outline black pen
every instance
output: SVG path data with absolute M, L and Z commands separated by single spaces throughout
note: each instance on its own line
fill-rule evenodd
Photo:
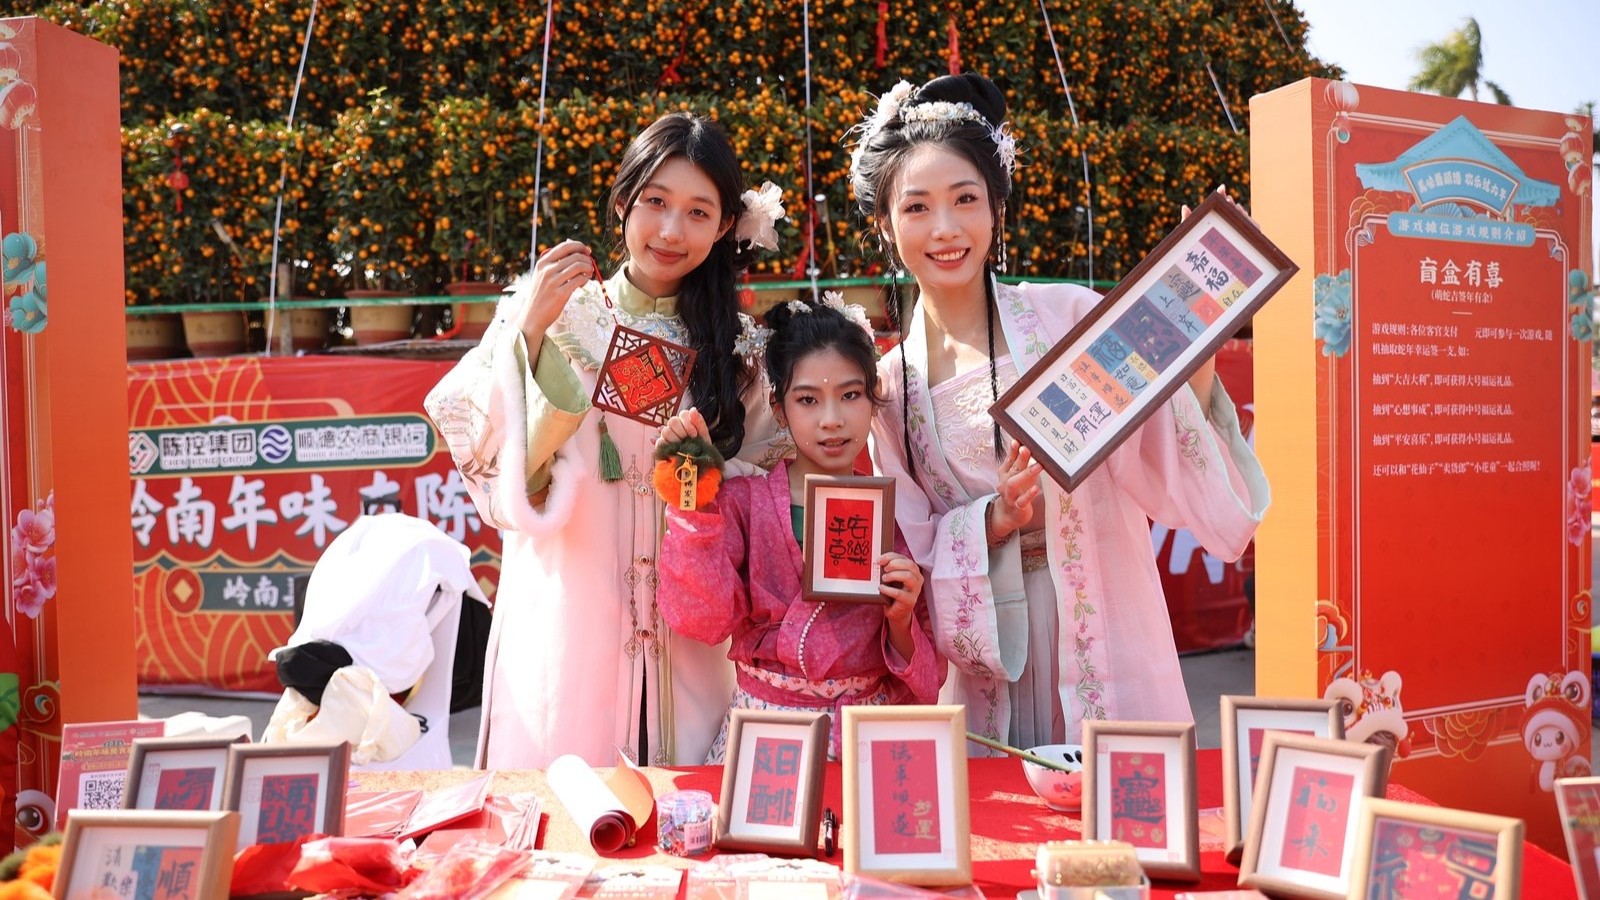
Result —
M 838 821 L 831 808 L 825 808 L 822 825 L 823 831 L 824 852 L 827 857 L 831 857 L 835 854 L 836 848 Z

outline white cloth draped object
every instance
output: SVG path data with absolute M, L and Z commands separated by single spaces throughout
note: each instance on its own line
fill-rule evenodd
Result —
M 352 736 L 352 763 L 372 769 L 447 769 L 453 765 L 448 744 L 449 704 L 462 598 L 488 604 L 472 574 L 468 549 L 425 520 L 398 513 L 361 516 L 329 545 L 311 574 L 300 622 L 285 647 L 322 639 L 341 645 L 354 663 L 336 672 L 325 693 L 320 713 L 308 722 L 307 700 L 291 689 L 281 701 L 262 739 L 312 741 L 335 735 Z M 410 691 L 402 707 L 388 696 Z

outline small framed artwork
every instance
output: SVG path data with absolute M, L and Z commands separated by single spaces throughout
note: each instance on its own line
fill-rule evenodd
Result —
M 230 746 L 224 802 L 225 809 L 239 812 L 238 849 L 253 845 L 291 842 L 312 833 L 341 837 L 349 768 L 349 744 L 237 744 Z
M 1400 900 L 1421 895 L 1480 898 L 1484 900 L 1515 900 L 1519 897 L 1524 826 L 1521 819 L 1368 797 L 1362 801 L 1349 896 L 1377 900 Z
M 1153 878 L 1197 881 L 1200 876 L 1199 830 L 1195 773 L 1196 741 L 1193 723 L 1118 722 L 1088 719 L 1081 730 L 1084 749 L 1082 818 L 1084 839 L 1119 840 L 1133 845 L 1142 868 Z
M 592 406 L 656 427 L 662 426 L 677 412 L 687 388 L 690 370 L 697 354 L 694 349 L 619 324 L 613 331 L 606 355 L 598 374 L 592 398 Z
M 1379 745 L 1271 731 L 1265 737 L 1254 807 L 1241 861 L 1239 883 L 1278 895 L 1316 900 L 1343 900 L 1348 894 L 1359 807 L 1363 799 L 1381 795 L 1384 789 L 1385 749 Z
M 1265 737 L 1268 731 L 1336 739 L 1344 738 L 1344 723 L 1335 700 L 1317 699 L 1261 698 L 1252 696 L 1224 695 L 1220 699 L 1224 800 L 1228 860 L 1237 863 L 1243 851 L 1245 829 L 1250 821 L 1253 792 Z
M 230 745 L 244 740 L 243 736 L 233 738 L 201 737 L 149 738 L 136 739 L 132 750 L 122 802 L 122 809 L 208 811 L 223 810 L 223 793 Z
M 802 597 L 806 599 L 875 603 L 886 603 L 879 591 L 881 572 L 878 556 L 893 549 L 894 521 L 894 479 L 886 477 L 806 475 L 805 488 Z
M 1573 868 L 1580 900 L 1600 900 L 1600 777 L 1558 778 L 1553 784 L 1570 863 Z
M 228 894 L 239 814 L 229 811 L 199 811 L 148 810 L 128 811 L 78 810 L 69 818 L 52 895 L 63 900 L 96 900 L 102 896 L 133 897 L 224 897 Z M 115 892 L 106 893 L 105 885 L 117 885 Z M 189 887 L 181 892 L 173 886 L 186 883 Z
M 1256 225 L 1222 194 L 1212 193 L 1104 297 L 1102 301 L 989 408 L 994 419 L 1025 446 L 1064 490 L 1074 490 L 1082 480 L 1191 376 L 1272 295 L 1292 277 L 1299 268 L 1260 232 Z
M 840 828 L 844 850 L 844 871 L 890 881 L 929 886 L 970 884 L 972 874 L 964 706 L 847 706 L 843 708 L 842 745 L 844 816 Z
M 827 712 L 792 712 L 734 709 L 730 716 L 716 839 L 718 848 L 807 855 L 815 854 L 821 818 L 821 792 L 829 723 Z

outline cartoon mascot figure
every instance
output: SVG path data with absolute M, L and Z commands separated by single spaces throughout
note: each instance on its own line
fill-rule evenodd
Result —
M 1341 677 L 1330 682 L 1324 692 L 1324 699 L 1337 700 L 1345 722 L 1345 736 L 1348 740 L 1379 745 L 1388 749 L 1391 761 L 1408 757 L 1413 747 L 1400 698 L 1403 677 L 1391 669 L 1376 677 L 1369 671 L 1363 671 L 1358 678 Z
M 1589 759 L 1580 754 L 1581 737 L 1590 729 L 1590 686 L 1588 677 L 1576 670 L 1563 675 L 1558 672 L 1534 675 L 1528 684 L 1525 697 L 1527 706 L 1521 729 L 1524 745 L 1535 761 L 1534 776 L 1540 790 L 1551 793 L 1556 778 L 1588 775 L 1590 771 Z

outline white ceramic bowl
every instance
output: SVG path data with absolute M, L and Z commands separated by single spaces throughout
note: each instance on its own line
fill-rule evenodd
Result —
M 1039 797 L 1053 810 L 1071 812 L 1080 810 L 1082 801 L 1081 762 L 1083 749 L 1081 744 L 1052 744 L 1028 748 L 1029 753 L 1054 762 L 1058 761 L 1070 767 L 1072 771 L 1064 772 L 1048 768 L 1026 760 L 1022 760 L 1025 775 L 1030 785 Z

